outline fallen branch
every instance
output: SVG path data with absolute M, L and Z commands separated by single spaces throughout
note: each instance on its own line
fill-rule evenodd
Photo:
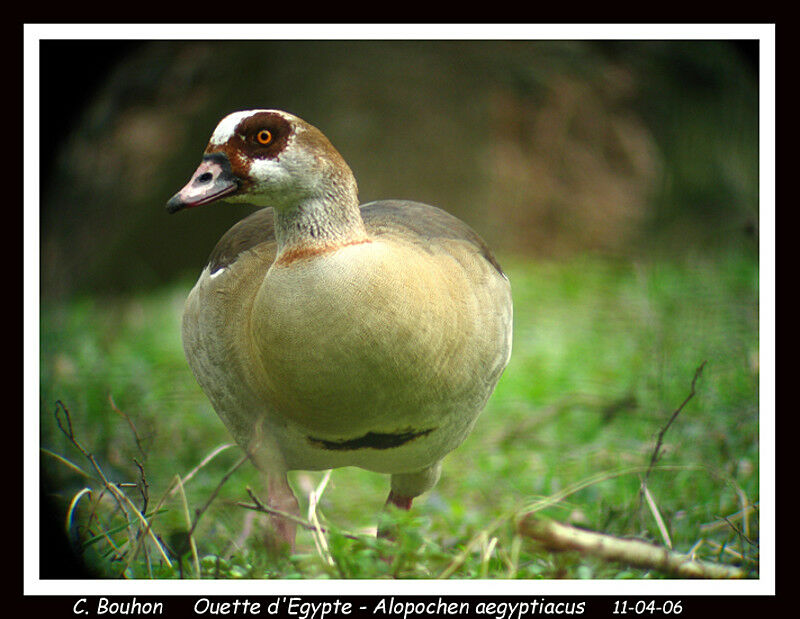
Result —
M 735 579 L 746 578 L 747 572 L 736 567 L 692 560 L 689 556 L 639 540 L 630 540 L 577 528 L 550 520 L 543 519 L 529 514 L 518 523 L 518 529 L 520 533 L 541 543 L 551 551 L 560 551 L 573 550 L 585 555 L 593 556 L 605 561 L 613 561 L 640 568 L 653 569 L 679 578 Z

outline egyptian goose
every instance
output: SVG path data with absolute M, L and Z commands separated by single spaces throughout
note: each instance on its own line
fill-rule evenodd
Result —
M 438 208 L 410 201 L 382 200 L 359 206 L 356 179 L 343 158 L 319 130 L 294 115 L 274 109 L 233 112 L 218 124 L 190 181 L 166 203 L 169 213 L 222 200 L 266 207 L 238 222 L 219 240 L 187 300 L 182 325 L 183 348 L 194 375 L 229 431 L 267 478 L 268 505 L 298 515 L 298 504 L 285 476 L 288 470 L 321 470 L 352 465 L 392 476 L 387 503 L 408 510 L 413 498 L 432 488 L 439 479 L 442 458 L 465 440 L 508 363 L 511 349 L 512 303 L 509 281 L 487 246 L 468 225 Z M 273 518 L 278 537 L 294 548 L 295 525 L 287 519 Z

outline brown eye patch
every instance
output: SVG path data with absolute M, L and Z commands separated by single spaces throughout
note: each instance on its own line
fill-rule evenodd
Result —
M 223 153 L 230 162 L 232 171 L 244 188 L 250 182 L 249 175 L 250 167 L 255 160 L 274 159 L 278 158 L 285 148 L 294 131 L 292 124 L 281 114 L 270 111 L 260 111 L 242 119 L 236 126 L 224 143 L 209 142 L 204 154 Z
M 277 156 L 284 148 L 292 132 L 291 124 L 281 115 L 269 112 L 260 112 L 242 120 L 235 132 L 245 138 L 243 148 L 251 158 L 271 158 Z

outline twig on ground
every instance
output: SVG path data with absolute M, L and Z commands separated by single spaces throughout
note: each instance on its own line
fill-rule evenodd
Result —
M 138 461 L 134 457 L 133 461 L 136 465 L 139 470 L 140 474 L 140 482 L 139 486 L 143 501 L 143 505 L 141 509 L 142 513 L 147 513 L 147 509 L 149 501 L 149 485 L 147 482 L 143 465 Z
M 147 459 L 146 453 L 142 445 L 137 429 L 135 425 L 127 413 L 120 409 L 116 404 L 111 393 L 109 391 L 108 397 L 109 403 L 113 410 L 119 414 L 125 419 L 132 431 L 136 445 L 143 459 Z
M 656 444 L 651 456 L 648 468 L 645 474 L 643 483 L 646 483 L 650 473 L 660 457 L 660 451 L 663 445 L 663 440 L 666 433 L 677 417 L 688 403 L 694 396 L 696 392 L 696 384 L 707 362 L 705 359 L 696 370 L 693 378 L 691 382 L 690 391 L 684 400 L 680 405 L 672 414 L 666 424 L 662 427 L 657 436 Z
M 717 551 L 717 556 L 720 557 L 724 554 L 727 554 L 739 561 L 750 563 L 756 567 L 758 563 L 756 558 L 743 556 L 742 554 L 730 548 L 725 543 L 721 544 L 713 540 L 706 540 L 706 543 L 713 549 Z
M 76 449 L 89 461 L 92 467 L 102 483 L 103 487 L 108 490 L 117 504 L 121 512 L 127 516 L 127 511 L 121 498 L 122 493 L 112 484 L 108 480 L 92 454 L 87 451 L 78 441 L 75 437 L 71 421 L 71 416 L 68 410 L 61 400 L 57 400 L 54 414 L 59 428 Z M 132 540 L 135 536 L 129 527 L 129 536 Z M 66 425 L 62 422 L 62 414 Z
M 729 527 L 734 522 L 744 519 L 746 520 L 749 516 L 757 511 L 759 507 L 759 501 L 751 504 L 748 503 L 745 507 L 738 512 L 726 517 L 722 517 L 717 521 L 700 525 L 700 531 L 703 533 L 712 533 Z
M 146 536 L 150 537 L 151 541 L 155 544 L 166 564 L 171 568 L 171 563 L 163 547 L 158 539 L 153 532 L 150 523 L 147 519 L 138 509 L 128 497 L 123 493 L 118 491 L 120 496 L 129 506 L 134 515 L 138 518 L 144 528 L 144 535 L 142 539 Z M 135 557 L 135 553 L 131 556 L 131 560 Z
M 625 539 L 577 528 L 528 514 L 519 522 L 518 529 L 522 535 L 537 540 L 549 549 L 555 551 L 575 550 L 585 555 L 591 555 L 606 561 L 613 561 L 640 568 L 657 570 L 678 577 L 687 578 L 738 579 L 746 577 L 746 572 L 740 568 L 692 560 L 689 556 L 672 551 L 666 548 L 638 540 Z
M 235 445 L 232 443 L 228 443 L 219 446 L 210 453 L 194 468 L 182 478 L 182 482 L 185 486 L 197 472 L 223 451 Z M 177 487 L 171 489 L 172 494 L 177 491 Z
M 210 454 L 188 474 L 184 477 L 177 476 L 163 494 L 154 509 L 154 513 L 157 513 L 168 496 L 172 496 L 176 492 L 180 491 L 183 495 L 183 486 L 205 465 L 225 449 L 233 445 L 228 444 L 219 447 Z M 196 510 L 194 522 L 187 533 L 189 539 L 193 541 L 192 536 L 201 516 L 206 511 L 218 494 L 221 488 L 235 470 L 247 459 L 244 455 L 220 481 L 203 507 Z M 182 574 L 182 561 L 179 560 L 179 567 Z M 150 533 L 150 524 L 148 523 L 146 533 Z
M 646 470 L 644 466 L 639 466 L 612 472 L 602 472 L 580 481 L 552 495 L 537 500 L 518 511 L 512 511 L 501 515 L 470 540 L 463 549 L 440 574 L 437 578 L 444 579 L 448 578 L 457 571 L 472 551 L 474 547 L 480 540 L 483 533 L 490 534 L 509 519 L 516 518 L 541 511 L 549 507 L 556 505 L 567 497 L 595 484 L 622 476 L 641 473 Z M 685 470 L 691 467 L 676 467 L 668 466 L 658 468 L 668 470 Z
M 658 433 L 655 446 L 652 452 L 648 466 L 641 481 L 638 499 L 638 506 L 635 512 L 641 519 L 641 511 L 643 505 L 646 499 L 661 533 L 665 540 L 669 539 L 668 535 L 665 536 L 666 528 L 655 505 L 654 500 L 647 487 L 650 474 L 660 458 L 665 435 L 675 420 L 696 393 L 696 384 L 707 362 L 705 359 L 696 370 L 690 385 L 690 391 L 681 404 L 675 409 L 666 423 Z
M 724 516 L 722 517 L 725 521 L 733 530 L 738 536 L 742 540 L 754 548 L 758 548 L 758 544 L 752 540 L 738 527 L 727 517 Z
M 241 502 L 237 502 L 236 505 L 248 509 L 261 512 L 272 515 L 276 515 L 296 523 L 304 529 L 312 531 L 318 531 L 321 533 L 328 533 L 327 529 L 320 526 L 319 529 L 313 524 L 290 513 L 275 509 L 266 505 L 258 498 L 249 486 L 246 490 L 254 504 Z M 339 533 L 343 536 L 349 539 L 360 541 L 364 541 L 364 538 L 355 535 L 344 533 Z
M 124 485 L 129 485 L 138 487 L 143 501 L 141 511 L 142 514 L 146 514 L 149 501 L 149 485 L 147 482 L 143 465 L 133 457 L 133 461 L 139 470 L 140 480 L 138 484 L 119 484 L 120 488 Z M 148 521 L 147 529 L 144 532 L 140 530 L 137 534 L 137 545 L 136 554 L 140 547 L 145 554 L 145 561 L 148 570 L 148 574 L 152 576 L 152 569 L 149 552 L 147 545 L 141 543 L 141 538 L 146 536 L 151 526 L 150 521 Z
M 133 531 L 133 523 L 137 518 L 143 526 L 144 536 L 140 540 L 149 535 L 167 565 L 172 566 L 160 542 L 153 533 L 149 522 L 142 513 L 128 497 L 116 484 L 112 484 L 107 478 L 93 455 L 85 449 L 75 437 L 72 426 L 70 413 L 62 401 L 58 399 L 54 413 L 59 428 L 82 455 L 88 459 L 105 489 L 107 489 L 128 521 L 129 537 L 129 542 L 132 547 L 137 536 Z M 136 517 L 132 520 L 127 517 L 130 511 Z M 129 564 L 135 554 L 134 552 L 129 559 Z M 64 419 L 62 424 L 62 415 Z
M 217 496 L 226 482 L 239 467 L 247 461 L 248 457 L 247 455 L 242 455 L 239 459 L 220 480 L 216 487 L 209 496 L 206 502 L 202 507 L 195 510 L 195 518 L 188 533 L 190 540 L 202 516 Z M 183 483 L 181 480 L 181 487 Z

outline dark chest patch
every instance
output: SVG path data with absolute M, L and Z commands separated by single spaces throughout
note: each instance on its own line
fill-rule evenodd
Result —
M 307 437 L 310 443 L 321 447 L 325 449 L 348 451 L 367 448 L 376 449 L 388 449 L 401 446 L 413 440 L 426 435 L 435 430 L 435 427 L 423 430 L 417 431 L 410 429 L 401 432 L 391 433 L 381 433 L 369 432 L 362 436 L 356 438 L 332 441 L 313 437 Z

